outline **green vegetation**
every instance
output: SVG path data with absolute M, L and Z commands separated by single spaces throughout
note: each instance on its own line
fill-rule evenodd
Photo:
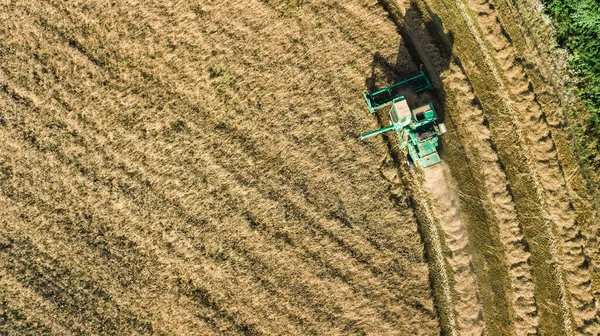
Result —
M 600 167 L 600 110 L 600 64 L 598 60 L 600 56 L 600 11 L 598 11 L 600 0 L 547 0 L 546 5 L 553 18 L 557 31 L 557 37 L 560 44 L 572 53 L 571 64 L 576 71 L 580 75 L 582 80 L 579 90 L 580 95 L 587 101 L 591 111 L 590 115 L 586 118 L 583 132 L 584 142 L 580 153 L 585 161 L 589 163 L 594 167 Z

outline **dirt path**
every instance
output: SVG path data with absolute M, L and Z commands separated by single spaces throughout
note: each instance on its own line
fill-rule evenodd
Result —
M 403 185 L 410 185 L 409 192 L 413 194 L 411 198 L 415 203 L 415 214 L 421 227 L 420 233 L 424 237 L 426 252 L 430 259 L 429 266 L 433 283 L 434 292 L 437 302 L 437 308 L 442 324 L 442 333 L 454 336 L 459 335 L 457 320 L 461 318 L 455 309 L 455 300 L 452 289 L 453 277 L 444 252 L 444 234 L 440 229 L 432 208 L 431 195 L 418 184 L 419 176 L 415 174 L 414 170 L 407 167 L 402 163 L 396 161 L 389 157 L 385 157 L 380 168 L 380 172 L 390 184 L 390 191 L 393 196 L 401 199 L 407 196 L 407 190 L 403 189 Z M 392 153 L 397 152 L 392 144 L 388 143 Z M 402 165 L 400 170 L 394 165 L 399 163 Z

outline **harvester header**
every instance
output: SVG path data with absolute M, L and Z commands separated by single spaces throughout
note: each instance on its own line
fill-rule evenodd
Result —
M 424 72 L 422 72 L 417 75 L 386 87 L 371 93 L 367 92 L 363 92 L 363 95 L 371 114 L 382 108 L 389 102 L 402 95 L 402 93 L 409 90 L 415 93 L 420 93 L 430 88 L 431 84 L 428 78 Z
M 419 93 L 430 88 L 431 84 L 425 73 L 421 72 L 420 74 L 371 93 L 364 92 L 363 94 L 371 114 L 391 104 L 389 112 L 390 125 L 361 135 L 361 140 L 386 132 L 394 130 L 398 134 L 400 150 L 407 147 L 409 156 L 415 164 L 420 164 L 424 169 L 441 161 L 437 150 L 438 142 L 438 136 L 446 132 L 446 128 L 443 123 L 437 124 L 437 116 L 432 102 L 411 110 L 402 92 L 409 90 L 415 93 Z

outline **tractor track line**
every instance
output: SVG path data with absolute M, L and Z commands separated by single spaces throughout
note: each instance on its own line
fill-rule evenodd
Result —
M 478 280 L 473 268 L 472 249 L 467 226 L 472 218 L 463 211 L 457 189 L 451 186 L 455 183 L 446 164 L 442 163 L 441 165 L 424 170 L 425 181 L 422 186 L 427 190 L 429 210 L 428 215 L 436 218 L 445 246 L 452 252 L 446 255 L 446 261 L 452 270 L 453 289 L 456 293 L 453 299 L 453 305 L 458 330 L 464 332 L 468 331 L 476 334 L 482 332 L 486 328 L 483 320 L 485 316 L 482 304 L 480 300 Z M 442 57 L 427 35 L 416 27 L 421 27 L 421 22 L 414 11 L 409 12 L 404 11 L 402 18 L 405 25 L 408 38 L 413 42 L 420 57 L 424 62 L 425 67 L 430 74 L 434 87 L 441 88 L 442 84 L 439 77 L 434 75 L 442 70 L 444 66 Z M 404 7 L 400 5 L 401 13 Z
M 432 215 L 431 208 L 427 202 L 421 200 L 424 195 L 419 195 L 417 192 L 417 202 L 419 202 L 425 216 L 425 220 L 421 219 L 427 227 L 431 241 L 431 246 L 434 252 L 435 263 L 440 270 L 437 274 L 440 276 L 441 286 L 442 284 L 443 297 L 445 297 L 448 307 L 452 307 L 452 296 L 450 290 L 451 287 L 447 272 L 448 268 L 444 258 L 438 230 L 435 220 Z M 454 311 L 450 312 L 445 312 L 448 324 L 449 334 L 453 336 L 457 335 L 456 317 Z
M 453 180 L 445 163 L 441 163 L 425 170 L 422 186 L 429 201 L 429 207 L 443 233 L 444 242 L 450 252 L 446 256 L 446 262 L 451 267 L 454 281 L 453 288 L 455 292 L 454 307 L 457 318 L 457 324 L 461 334 L 482 334 L 485 329 L 485 316 L 482 304 L 480 300 L 478 280 L 473 268 L 472 250 L 467 227 L 469 218 L 464 211 Z

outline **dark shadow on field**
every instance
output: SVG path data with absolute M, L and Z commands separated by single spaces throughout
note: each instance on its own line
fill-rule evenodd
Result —
M 404 95 L 411 109 L 433 101 L 433 103 L 440 122 L 444 122 L 446 105 L 446 94 L 441 82 L 441 74 L 448 69 L 452 59 L 453 37 L 451 32 L 445 33 L 441 19 L 428 8 L 422 8 L 414 0 L 404 14 L 394 0 L 379 0 L 379 4 L 387 11 L 389 17 L 396 26 L 401 39 L 395 63 L 390 62 L 378 51 L 374 52 L 371 67 L 371 75 L 365 79 L 366 86 L 370 92 L 413 76 L 422 70 L 427 74 L 433 87 L 423 93 L 415 94 L 409 91 Z M 430 266 L 429 279 L 429 284 L 432 291 L 435 309 L 440 322 L 441 335 L 450 334 L 448 319 L 444 312 L 447 310 L 445 301 L 434 294 L 442 292 L 440 280 L 435 278 L 434 274 L 437 267 L 432 254 L 426 226 L 419 223 L 417 227 L 419 235 L 425 248 L 425 259 Z M 400 167 L 408 163 L 408 154 L 405 158 L 398 149 L 395 138 L 384 134 L 386 144 L 396 166 Z M 378 121 L 381 127 L 391 124 L 386 108 L 377 112 Z M 440 140 L 438 149 L 444 161 L 444 149 Z M 409 191 L 408 198 L 413 207 L 416 203 Z M 403 180 L 411 177 L 406 175 Z
M 407 9 L 404 16 L 395 1 L 385 0 L 379 0 L 380 5 L 386 10 L 390 18 L 396 26 L 401 39 L 394 65 L 378 51 L 374 52 L 371 67 L 371 75 L 365 79 L 366 88 L 371 92 L 418 74 L 421 70 L 425 72 L 431 81 L 432 88 L 424 92 L 416 94 L 408 90 L 404 96 L 412 109 L 430 102 L 433 103 L 440 122 L 444 122 L 446 105 L 446 94 L 441 81 L 441 73 L 448 69 L 452 56 L 452 50 L 454 39 L 452 32 L 445 33 L 441 19 L 427 7 L 423 8 L 415 1 L 411 1 L 411 7 Z M 386 126 L 390 124 L 385 108 L 376 113 L 381 127 Z M 437 148 L 443 158 L 444 150 L 442 141 Z M 406 159 L 393 158 L 403 165 Z M 385 135 L 389 146 L 396 146 L 389 141 L 389 136 Z M 391 150 L 392 155 L 398 151 Z

